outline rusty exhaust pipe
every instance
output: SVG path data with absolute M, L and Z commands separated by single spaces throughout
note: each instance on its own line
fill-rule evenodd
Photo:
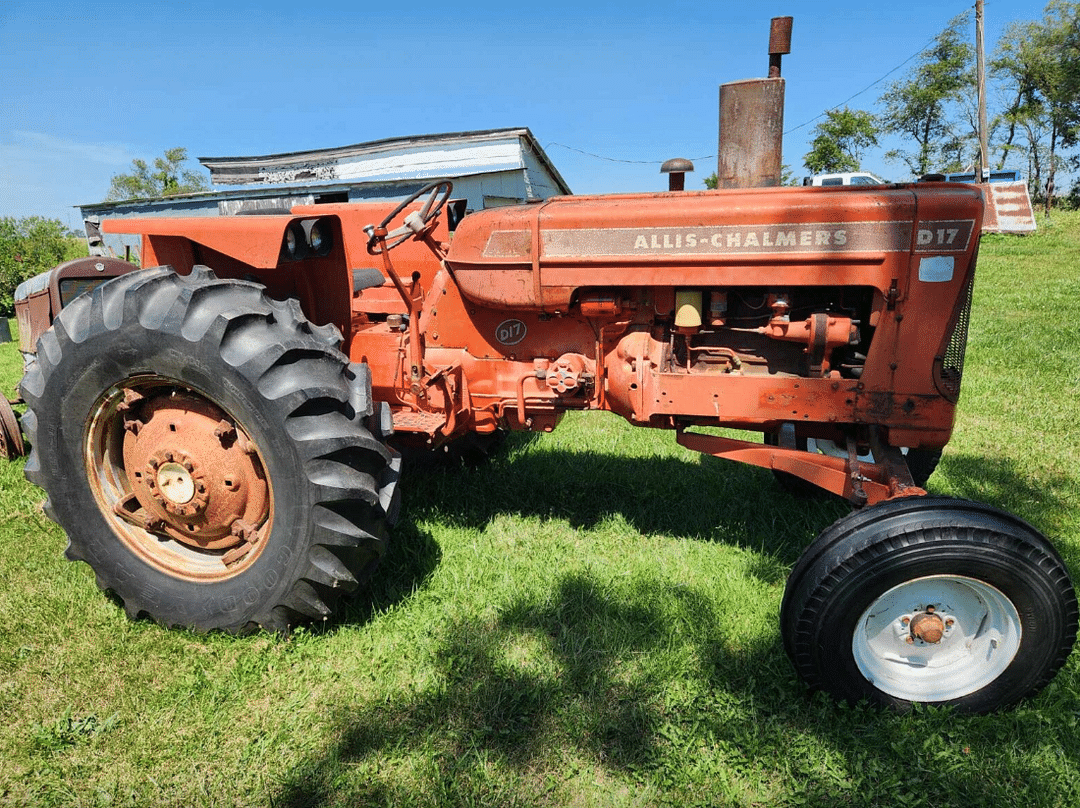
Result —
M 781 75 L 781 57 L 789 52 L 793 17 L 779 17 L 772 20 L 769 47 L 769 78 L 744 80 L 720 85 L 719 143 L 717 176 L 719 188 L 767 187 L 780 185 L 782 173 L 782 142 L 785 84 Z

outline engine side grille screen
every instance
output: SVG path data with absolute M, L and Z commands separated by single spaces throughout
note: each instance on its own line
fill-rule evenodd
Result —
M 942 395 L 954 402 L 959 398 L 967 340 L 973 292 L 974 272 L 968 281 L 955 315 L 952 331 L 946 343 L 944 353 L 935 364 L 936 369 L 935 382 Z

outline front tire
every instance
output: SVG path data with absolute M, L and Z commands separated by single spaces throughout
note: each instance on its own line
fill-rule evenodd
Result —
M 23 422 L 33 446 L 25 476 L 47 492 L 46 513 L 68 533 L 67 557 L 89 563 L 101 588 L 117 595 L 131 618 L 145 615 L 165 625 L 242 632 L 258 626 L 279 631 L 300 620 L 327 618 L 341 597 L 370 575 L 384 549 L 387 517 L 393 515 L 399 460 L 367 426 L 372 412 L 368 368 L 350 364 L 336 348 L 337 330 L 311 326 L 295 304 L 271 301 L 258 284 L 218 279 L 203 266 L 184 277 L 162 266 L 121 276 L 69 304 L 39 341 L 37 358 L 20 385 L 29 408 Z
M 852 703 L 861 699 L 903 709 L 914 703 L 949 704 L 968 712 L 988 712 L 1013 704 L 1045 687 L 1068 657 L 1077 633 L 1077 599 L 1064 564 L 1050 543 L 1028 523 L 990 506 L 946 498 L 922 497 L 895 500 L 853 513 L 828 528 L 806 552 L 789 577 L 781 610 L 781 629 L 787 653 L 806 684 Z

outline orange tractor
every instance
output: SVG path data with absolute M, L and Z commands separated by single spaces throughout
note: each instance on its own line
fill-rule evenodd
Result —
M 784 486 L 833 492 L 856 506 L 811 545 L 790 576 L 780 615 L 784 646 L 802 678 L 840 698 L 893 704 L 946 703 L 977 712 L 1008 705 L 1046 685 L 1069 654 L 1076 636 L 1077 600 L 1065 566 L 1045 537 L 1020 519 L 985 504 L 928 496 L 923 488 L 950 436 L 960 389 L 983 202 L 974 187 L 928 183 L 870 188 L 776 188 L 561 198 L 452 217 L 451 183 L 440 180 L 398 205 L 338 204 L 298 207 L 280 215 L 104 221 L 103 231 L 141 234 L 144 269 L 94 257 L 59 268 L 20 302 L 24 331 L 37 341 L 20 390 L 29 408 L 22 421 L 33 448 L 25 474 L 48 493 L 47 512 L 69 534 L 68 558 L 86 561 L 132 615 L 204 630 L 284 629 L 296 621 L 324 618 L 374 570 L 398 508 L 399 451 L 484 450 L 508 430 L 551 431 L 568 410 L 611 410 L 636 425 L 670 430 L 689 449 L 773 469 Z M 747 439 L 717 436 L 705 426 L 742 430 Z

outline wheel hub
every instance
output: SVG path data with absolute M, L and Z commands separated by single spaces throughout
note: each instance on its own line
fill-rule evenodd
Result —
M 852 652 L 859 670 L 875 687 L 893 696 L 913 701 L 944 701 L 971 693 L 998 677 L 1010 664 L 1019 646 L 1022 628 L 1016 607 L 998 590 L 982 581 L 955 575 L 921 576 L 896 586 L 880 595 L 865 611 L 852 638 Z
M 174 462 L 164 464 L 158 468 L 156 478 L 158 489 L 168 501 L 166 507 L 188 503 L 194 498 L 195 488 L 191 475 L 184 467 Z
M 910 634 L 913 639 L 932 644 L 940 642 L 945 632 L 945 621 L 939 616 L 933 613 L 933 607 L 929 607 L 927 611 L 915 615 L 910 621 Z
M 240 428 L 221 409 L 198 395 L 174 392 L 148 397 L 127 395 L 123 447 L 124 465 L 131 491 L 146 514 L 146 529 L 163 534 L 199 550 L 233 550 L 258 541 L 257 531 L 266 523 L 269 510 L 269 493 L 266 476 L 254 446 Z

